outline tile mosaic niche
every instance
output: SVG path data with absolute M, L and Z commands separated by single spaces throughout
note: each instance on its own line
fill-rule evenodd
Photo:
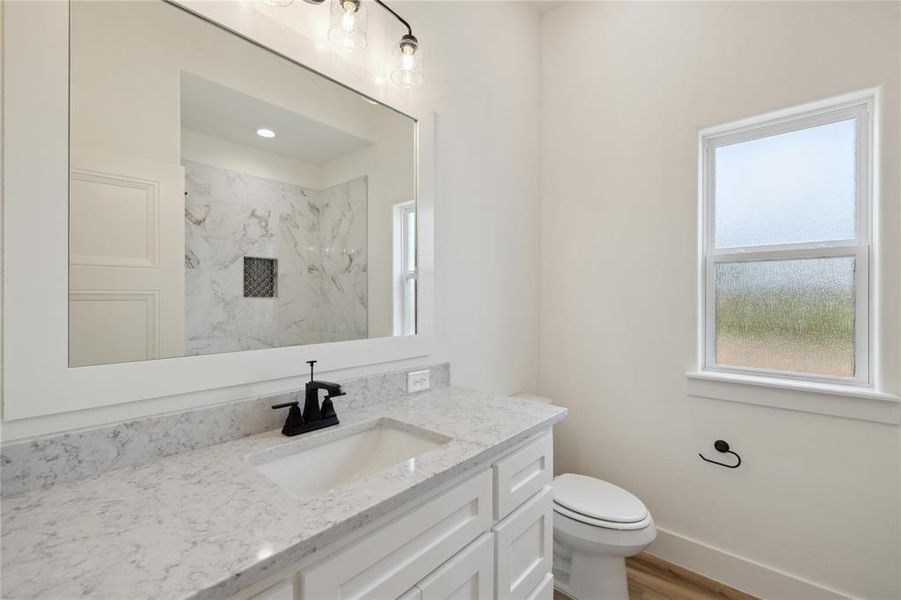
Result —
M 367 213 L 367 180 L 365 176 L 320 191 L 184 160 L 186 179 L 185 215 L 186 219 L 186 287 L 185 354 L 194 355 L 367 338 L 368 332 Z M 244 297 L 244 265 L 245 257 L 277 259 L 278 263 L 276 297 Z

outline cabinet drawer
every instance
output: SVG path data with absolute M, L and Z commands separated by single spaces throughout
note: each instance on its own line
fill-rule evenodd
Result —
M 548 431 L 537 439 L 495 463 L 493 467 L 495 483 L 494 493 L 495 507 L 495 519 L 500 520 L 553 480 L 553 443 L 552 432 Z
M 552 557 L 552 509 L 553 495 L 551 487 L 544 487 L 541 492 L 533 497 L 494 527 L 496 547 L 496 596 L 498 600 L 526 600 L 551 571 Z
M 461 552 L 453 557 L 421 582 L 418 586 L 422 592 L 421 600 L 492 600 L 494 596 L 494 542 L 492 533 L 486 533 Z
M 299 576 L 300 598 L 307 600 L 374 598 L 391 599 L 399 597 L 483 532 L 491 525 L 491 472 L 486 470 L 456 487 L 414 508 L 396 520 L 362 538 L 352 545 L 303 571 Z

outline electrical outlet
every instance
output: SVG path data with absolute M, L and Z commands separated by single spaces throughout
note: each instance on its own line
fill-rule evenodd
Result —
M 409 372 L 407 375 L 407 392 L 412 393 L 430 389 L 430 371 L 427 369 L 422 371 Z

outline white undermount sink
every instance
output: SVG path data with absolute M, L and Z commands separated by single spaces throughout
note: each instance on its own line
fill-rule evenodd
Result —
M 304 499 L 320 496 L 332 489 L 351 483 L 356 480 L 388 469 L 403 462 L 410 471 L 416 470 L 416 457 L 428 451 L 439 447 L 450 441 L 448 437 L 401 422 L 383 418 L 344 429 L 335 430 L 333 435 L 321 434 L 313 438 L 260 451 L 248 456 L 248 460 L 260 472 L 291 494 Z

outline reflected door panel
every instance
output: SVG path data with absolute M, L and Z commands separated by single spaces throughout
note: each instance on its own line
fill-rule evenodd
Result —
M 81 148 L 74 152 L 70 175 L 70 366 L 75 366 L 182 356 L 184 351 L 184 171 L 179 165 L 166 165 L 143 159 Z

